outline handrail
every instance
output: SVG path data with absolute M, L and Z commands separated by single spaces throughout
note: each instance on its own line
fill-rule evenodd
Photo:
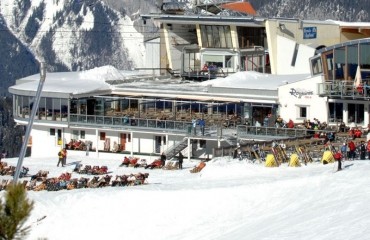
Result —
M 169 131 L 173 131 L 180 132 L 184 133 L 188 135 L 192 135 L 192 123 L 185 121 L 161 120 L 154 119 L 134 118 L 111 116 L 88 115 L 70 114 L 70 123 L 74 124 L 85 125 L 104 126 L 130 128 L 140 128 L 161 129 Z M 262 135 L 271 136 L 294 137 L 301 137 L 305 136 L 310 135 L 310 130 L 304 129 L 295 128 L 291 129 L 287 128 L 265 127 L 260 127 L 241 125 L 236 125 L 236 132 L 238 137 L 242 137 L 248 135 Z M 230 129 L 230 127 L 225 127 L 219 126 L 217 128 Z M 209 127 L 208 130 L 213 131 Z
M 318 94 L 323 96 L 334 97 L 346 98 L 359 99 L 368 100 L 370 97 L 370 85 L 367 85 L 365 81 L 364 83 L 357 86 L 356 87 L 352 81 L 338 80 L 333 80 L 335 81 L 330 81 L 323 83 L 319 83 L 319 90 Z

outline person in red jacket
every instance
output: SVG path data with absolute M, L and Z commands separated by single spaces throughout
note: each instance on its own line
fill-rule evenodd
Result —
M 368 158 L 370 161 L 370 140 L 368 140 L 366 150 L 367 148 Z
M 343 170 L 342 169 L 341 164 L 342 158 L 342 154 L 339 152 L 341 151 L 337 151 L 334 155 L 335 162 L 336 160 L 338 163 L 338 167 L 337 171 Z
M 357 138 L 361 138 L 362 135 L 362 131 L 361 130 L 357 128 L 357 129 L 354 130 L 354 137 Z
M 349 152 L 349 160 L 354 160 L 355 156 L 355 152 L 356 148 L 355 144 L 351 139 L 348 144 Z
M 294 123 L 291 118 L 290 120 L 289 118 L 288 124 L 287 122 L 287 127 L 290 128 L 294 128 Z

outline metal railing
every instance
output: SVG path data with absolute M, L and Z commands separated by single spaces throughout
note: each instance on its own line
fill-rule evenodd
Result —
M 87 115 L 71 114 L 70 117 L 70 123 L 86 126 L 105 126 L 115 128 L 140 128 L 157 129 L 176 132 L 179 132 L 190 135 L 194 135 L 194 133 L 191 122 L 181 121 L 135 118 L 108 116 Z M 236 132 L 238 137 L 242 138 L 243 136 L 256 135 L 290 137 L 302 137 L 313 134 L 312 130 L 296 128 L 287 128 L 265 127 L 260 127 L 241 125 L 226 127 L 213 125 L 206 128 L 210 134 L 213 131 L 215 136 L 222 135 L 227 135 L 228 130 L 235 130 L 230 131 L 232 136 Z M 199 133 L 195 135 L 200 137 L 200 130 Z
M 86 115 L 70 114 L 70 123 L 75 124 L 84 125 L 105 126 L 114 127 L 133 128 L 131 127 L 140 128 L 149 128 L 156 129 L 173 130 L 186 132 L 189 131 L 189 126 L 191 129 L 191 122 L 180 121 L 164 120 L 149 119 L 137 118 L 110 116 Z
M 322 96 L 334 97 L 341 98 L 346 98 L 359 99 L 368 100 L 370 97 L 370 85 L 364 84 L 358 85 L 360 86 L 355 86 L 353 82 L 351 81 L 337 80 L 333 80 L 335 81 L 328 81 L 324 83 L 319 83 L 318 86 L 318 94 Z
M 293 138 L 298 137 L 302 137 L 307 136 L 311 134 L 313 134 L 313 130 L 304 129 L 298 128 L 284 128 L 268 127 L 264 127 L 248 126 L 240 125 L 238 126 L 237 127 L 237 133 L 239 138 L 250 135 L 261 135 L 272 136 L 289 137 Z

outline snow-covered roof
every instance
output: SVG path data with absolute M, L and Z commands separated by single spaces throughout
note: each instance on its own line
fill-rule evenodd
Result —
M 265 74 L 257 72 L 253 72 L 249 71 L 247 72 L 238 72 L 227 77 L 213 80 L 204 81 L 199 85 L 210 85 L 214 87 L 240 88 L 257 89 L 262 89 L 277 90 L 279 86 L 299 81 L 303 80 L 311 76 L 309 74 L 289 75 L 279 75 Z
M 117 93 L 124 92 L 128 89 L 132 91 L 146 93 L 151 92 L 155 93 L 188 92 L 193 95 L 196 93 L 209 92 L 209 88 L 223 88 L 233 91 L 229 89 L 277 90 L 279 86 L 305 79 L 310 76 L 306 74 L 294 75 L 278 75 L 264 74 L 256 72 L 239 72 L 224 78 L 219 78 L 202 82 L 181 81 L 180 79 L 170 79 L 148 78 L 147 73 L 136 71 L 122 71 L 118 70 L 112 66 L 105 66 L 79 72 L 71 72 L 47 73 L 42 96 L 57 97 L 79 97 L 96 95 L 101 94 L 109 94 L 113 91 Z M 19 79 L 18 84 L 10 88 L 10 92 L 14 94 L 25 95 L 35 95 L 40 78 L 38 74 Z
M 111 89 L 111 85 L 106 82 L 107 81 L 122 80 L 139 72 L 127 71 L 120 71 L 112 66 L 104 66 L 89 70 L 76 72 L 67 72 L 47 73 L 41 96 L 50 96 L 51 93 L 54 97 L 58 96 L 61 97 L 91 94 L 104 93 L 110 93 Z M 26 95 L 35 95 L 40 78 L 39 74 L 35 74 L 18 80 L 17 85 L 10 87 L 9 91 L 12 93 L 18 93 L 22 92 Z

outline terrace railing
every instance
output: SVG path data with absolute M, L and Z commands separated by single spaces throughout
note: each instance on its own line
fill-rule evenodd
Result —
M 368 85 L 368 81 L 367 80 L 362 83 L 358 85 L 354 85 L 353 81 L 337 80 L 333 80 L 335 81 L 328 81 L 324 83 L 319 83 L 318 86 L 318 94 L 321 96 L 326 96 L 334 98 L 353 99 L 366 100 L 370 99 L 370 85 Z
M 140 129 L 150 129 L 165 130 L 171 132 L 181 133 L 187 135 L 194 135 L 192 123 L 187 121 L 160 120 L 152 119 L 134 118 L 111 116 L 83 115 L 74 114 L 70 114 L 70 124 L 74 124 L 84 126 L 97 126 L 101 127 L 105 126 L 113 128 L 131 129 L 135 128 Z M 222 135 L 226 136 L 228 132 L 229 134 L 235 136 L 235 132 L 240 138 L 252 135 L 258 135 L 288 137 L 303 137 L 311 134 L 308 129 L 294 128 L 293 129 L 287 128 L 265 127 L 260 127 L 241 125 L 224 127 L 224 126 L 215 125 L 213 126 L 206 126 L 206 136 L 217 136 Z M 196 136 L 200 136 L 200 132 L 198 128 Z
M 191 126 L 191 122 L 180 121 L 164 120 L 137 118 L 110 116 L 88 115 L 70 114 L 70 123 L 74 124 L 83 125 L 106 126 L 120 128 L 145 128 L 158 129 L 158 128 L 166 130 L 178 131 L 187 132 Z

